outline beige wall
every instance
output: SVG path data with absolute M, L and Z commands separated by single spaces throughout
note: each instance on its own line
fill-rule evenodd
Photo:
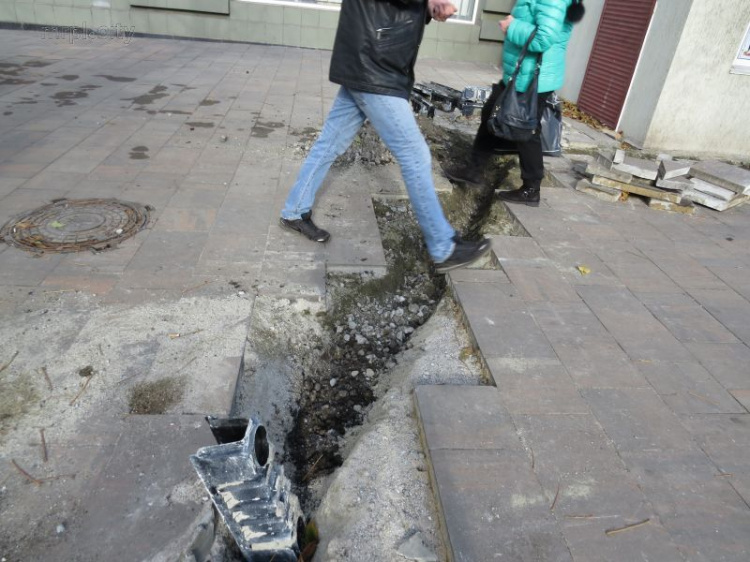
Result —
M 730 74 L 730 68 L 750 18 L 750 0 L 694 0 L 647 132 L 644 141 L 644 147 L 700 155 L 714 155 L 745 160 L 750 158 L 750 76 Z
M 645 39 L 642 51 L 620 119 L 619 128 L 632 143 L 638 146 L 643 146 L 654 116 L 657 105 L 660 100 L 684 30 L 692 5 L 706 0 L 657 0 L 656 6 L 650 28 Z

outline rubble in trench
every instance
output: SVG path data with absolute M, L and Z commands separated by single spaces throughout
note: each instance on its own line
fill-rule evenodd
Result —
M 327 281 L 327 305 L 298 300 L 257 301 L 245 358 L 245 375 L 239 383 L 234 415 L 263 419 L 272 440 L 276 443 L 306 515 L 313 514 L 321 499 L 326 476 L 343 463 L 342 446 L 346 432 L 362 423 L 373 402 L 378 399 L 375 389 L 381 377 L 396 366 L 398 353 L 409 348 L 412 335 L 428 320 L 446 292 L 445 278 L 434 272 L 408 199 L 373 200 L 389 273 L 382 279 L 360 275 L 329 274 Z M 483 190 L 458 186 L 451 193 L 440 194 L 448 219 L 466 239 L 490 234 L 526 234 L 494 196 L 494 188 Z M 469 152 L 471 136 L 439 128 L 430 121 L 419 119 L 437 162 L 459 161 Z M 369 126 L 365 128 L 351 148 L 336 164 L 340 166 L 368 166 L 391 162 L 391 157 Z M 490 185 L 518 181 L 514 158 L 500 157 L 488 173 L 493 175 Z

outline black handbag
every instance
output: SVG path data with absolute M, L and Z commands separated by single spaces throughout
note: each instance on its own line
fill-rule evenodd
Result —
M 538 77 L 541 64 L 541 57 L 539 57 L 531 82 L 525 92 L 517 92 L 515 86 L 521 65 L 526 55 L 530 44 L 536 34 L 536 28 L 525 44 L 520 54 L 515 68 L 506 86 L 494 105 L 490 118 L 487 123 L 488 128 L 494 136 L 504 139 L 519 142 L 525 142 L 531 139 L 539 127 L 538 110 Z

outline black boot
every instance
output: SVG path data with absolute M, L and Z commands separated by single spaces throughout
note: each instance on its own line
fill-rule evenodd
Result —
M 483 152 L 473 151 L 469 157 L 469 161 L 465 163 L 444 168 L 444 173 L 448 179 L 456 182 L 469 184 L 475 186 L 480 186 L 484 184 L 484 172 L 491 155 Z
M 538 207 L 540 203 L 540 185 L 525 185 L 518 189 L 510 191 L 501 191 L 497 193 L 499 199 L 506 202 L 523 203 L 529 206 Z

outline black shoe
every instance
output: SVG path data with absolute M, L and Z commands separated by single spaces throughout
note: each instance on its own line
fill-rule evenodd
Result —
M 491 247 L 491 242 L 488 238 L 475 242 L 462 241 L 458 236 L 454 237 L 455 246 L 454 250 L 450 257 L 443 262 L 436 264 L 436 269 L 437 273 L 444 273 L 451 270 L 467 266 L 476 261 L 488 252 Z
M 444 168 L 444 174 L 449 180 L 461 183 L 465 183 L 477 186 L 481 186 L 484 182 L 481 169 L 473 167 L 465 166 L 462 167 L 456 166 L 451 168 Z
M 292 220 L 281 218 L 280 221 L 281 226 L 300 233 L 309 239 L 317 242 L 324 243 L 328 241 L 331 235 L 326 231 L 316 226 L 312 221 L 311 216 L 311 211 L 302 215 L 301 219 Z
M 529 206 L 538 207 L 540 203 L 540 189 L 531 187 L 522 187 L 518 189 L 510 191 L 501 191 L 497 193 L 498 198 L 503 201 L 510 202 L 524 203 Z

